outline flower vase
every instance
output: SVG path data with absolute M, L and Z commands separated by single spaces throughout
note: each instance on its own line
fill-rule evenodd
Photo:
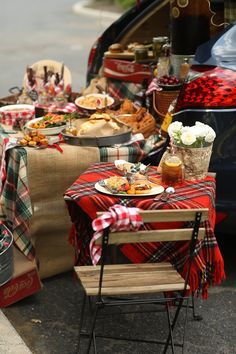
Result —
M 212 144 L 206 147 L 196 148 L 191 148 L 175 146 L 175 148 L 176 152 L 180 154 L 185 170 L 185 179 L 188 180 L 202 179 L 205 178 L 208 172 L 212 151 Z

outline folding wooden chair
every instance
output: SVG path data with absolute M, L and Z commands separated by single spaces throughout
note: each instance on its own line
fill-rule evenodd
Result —
M 97 266 L 77 266 L 74 268 L 83 288 L 84 292 L 80 323 L 79 346 L 80 347 L 81 334 L 84 334 L 83 326 L 86 301 L 91 298 L 95 298 L 94 309 L 91 321 L 91 326 L 87 335 L 89 336 L 88 345 L 86 353 L 90 352 L 92 341 L 94 346 L 94 352 L 97 353 L 96 344 L 95 326 L 98 312 L 107 306 L 138 305 L 163 304 L 167 314 L 168 332 L 166 340 L 162 341 L 153 340 L 149 342 L 155 343 L 164 344 L 164 354 L 171 345 L 172 353 L 175 353 L 175 346 L 180 346 L 184 349 L 184 335 L 187 317 L 188 303 L 191 292 L 188 283 L 197 240 L 203 238 L 205 234 L 205 227 L 200 227 L 200 223 L 208 219 L 208 209 L 198 209 L 172 210 L 168 210 L 157 210 L 139 211 L 144 223 L 161 222 L 166 222 L 168 229 L 152 230 L 148 229 L 136 231 L 117 232 L 110 232 L 109 228 L 105 229 L 102 237 L 97 240 L 97 244 L 101 244 L 102 250 L 101 264 Z M 179 274 L 169 262 L 155 263 L 127 264 L 106 264 L 108 245 L 117 245 L 129 243 L 158 242 L 176 242 L 179 241 L 189 241 L 189 260 L 187 273 L 185 279 Z M 183 306 L 186 310 L 184 323 L 183 340 L 179 343 L 175 343 L 173 333 L 180 311 Z M 172 222 L 181 222 L 182 228 L 174 229 L 170 226 Z M 170 308 L 171 305 L 176 311 L 171 321 Z M 123 295 L 129 295 L 128 299 L 123 297 Z M 136 340 L 128 338 L 124 340 Z

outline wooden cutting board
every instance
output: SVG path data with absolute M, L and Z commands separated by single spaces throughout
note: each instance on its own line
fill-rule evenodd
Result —
M 134 52 L 126 51 L 118 53 L 113 53 L 109 51 L 108 51 L 104 53 L 104 55 L 106 58 L 121 59 L 125 59 L 134 60 L 135 57 Z M 150 51 L 148 52 L 148 56 L 150 59 L 153 58 L 153 53 L 154 52 Z

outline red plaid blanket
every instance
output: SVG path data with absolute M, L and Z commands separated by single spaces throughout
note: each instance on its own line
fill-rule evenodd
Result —
M 195 259 L 191 270 L 190 281 L 191 289 L 201 291 L 204 298 L 207 298 L 207 289 L 210 284 L 214 285 L 218 284 L 225 278 L 224 267 L 224 262 L 214 234 L 215 216 L 215 178 L 208 176 L 204 180 L 194 181 L 186 181 L 182 184 L 175 187 L 175 193 L 169 199 L 167 203 L 160 200 L 156 200 L 151 196 L 147 196 L 127 197 L 128 206 L 143 209 L 167 209 L 198 208 L 202 207 L 209 208 L 209 222 L 205 222 L 206 234 L 204 239 L 198 242 Z M 91 226 L 91 220 L 96 219 L 96 211 L 107 211 L 112 205 L 121 203 L 123 197 L 108 195 L 97 192 L 94 186 L 97 181 L 119 174 L 113 163 L 99 163 L 93 165 L 82 174 L 65 193 L 65 196 L 70 197 L 72 201 L 67 202 L 73 225 L 70 236 L 70 241 L 76 248 L 80 257 L 80 264 L 88 264 L 90 260 L 88 247 L 93 233 Z M 188 262 L 188 242 L 168 243 L 161 243 L 130 244 L 122 246 L 121 250 L 128 259 L 133 262 L 145 262 L 169 260 L 180 273 L 184 275 L 186 271 Z M 149 171 L 149 176 L 154 176 L 158 178 L 156 167 L 151 167 Z M 157 228 L 165 228 L 165 225 L 159 224 Z

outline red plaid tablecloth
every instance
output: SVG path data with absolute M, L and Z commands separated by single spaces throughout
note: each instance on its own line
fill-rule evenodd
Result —
M 171 196 L 167 203 L 160 200 L 153 201 L 153 196 L 147 196 L 127 197 L 129 207 L 136 207 L 142 209 L 165 209 L 198 208 L 202 207 L 209 208 L 209 222 L 205 222 L 206 234 L 204 239 L 198 242 L 196 256 L 191 270 L 190 281 L 190 286 L 193 291 L 201 291 L 203 298 L 207 298 L 208 290 L 208 286 L 218 284 L 225 278 L 224 267 L 224 262 L 214 234 L 215 216 L 215 178 L 208 176 L 204 180 L 194 181 L 186 181 L 175 188 L 176 193 Z M 94 186 L 97 181 L 107 178 L 118 173 L 113 163 L 99 163 L 93 165 L 88 169 L 66 190 L 67 204 L 73 225 L 70 234 L 69 240 L 75 247 L 80 264 L 87 264 L 91 262 L 89 252 L 89 246 L 93 233 L 91 225 L 91 221 L 96 218 L 96 211 L 107 211 L 109 207 L 115 204 L 119 204 L 124 197 L 120 197 L 98 193 Z M 181 274 L 185 274 L 187 268 L 188 258 L 188 242 L 179 242 L 177 243 L 150 243 L 134 245 L 127 244 L 121 247 L 121 251 L 130 261 L 135 262 L 147 261 L 145 262 L 169 260 Z M 151 167 L 149 171 L 149 175 L 157 177 L 156 167 Z M 159 223 L 158 228 L 163 228 L 166 226 Z

